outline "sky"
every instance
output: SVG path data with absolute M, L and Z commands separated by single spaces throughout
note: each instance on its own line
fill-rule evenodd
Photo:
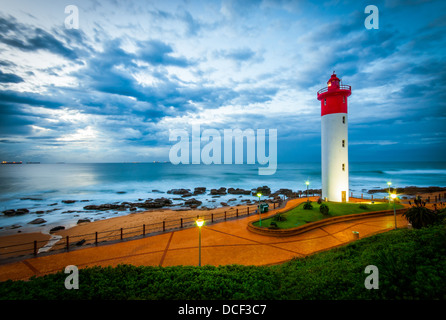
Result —
M 349 161 L 444 161 L 446 153 L 446 67 L 446 1 L 361 1 L 224 0 L 188 1 L 118 1 L 75 0 L 8 1 L 0 0 L 0 161 L 78 162 L 139 162 L 168 161 L 173 142 L 169 140 L 169 130 L 178 129 L 191 130 L 192 124 L 222 132 L 226 129 L 277 129 L 277 162 L 320 161 L 321 119 L 317 91 L 325 86 L 334 70 L 345 84 L 352 85 L 352 94 L 349 98 Z M 379 8 L 379 29 L 366 29 L 364 22 L 369 15 L 363 11 L 369 3 Z M 73 12 L 64 10 L 69 4 L 78 8 L 78 29 L 67 27 L 66 22 Z

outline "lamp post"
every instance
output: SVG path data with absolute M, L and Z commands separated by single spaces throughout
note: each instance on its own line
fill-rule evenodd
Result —
M 387 183 L 388 187 L 389 199 L 389 204 L 390 202 L 391 195 L 390 188 L 390 187 L 392 183 L 389 181 Z
M 260 199 L 262 195 L 261 193 L 257 193 L 257 196 L 259 200 L 258 203 L 259 220 L 259 225 L 261 228 L 261 221 L 262 223 L 261 219 L 260 204 Z
M 395 200 L 397 197 L 397 195 L 393 193 L 390 196 L 391 199 L 392 197 L 393 201 L 394 216 L 394 220 L 395 230 L 397 229 L 396 214 L 395 205 Z
M 204 222 L 204 220 L 202 219 L 198 219 L 197 218 L 196 223 L 199 228 L 199 266 L 201 266 L 201 227 L 203 226 Z
M 308 180 L 305 182 L 307 190 L 306 191 L 307 199 L 308 197 L 308 188 L 309 184 L 310 184 Z

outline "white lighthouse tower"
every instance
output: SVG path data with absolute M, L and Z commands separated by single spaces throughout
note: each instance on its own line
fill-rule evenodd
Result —
M 351 94 L 351 86 L 340 84 L 340 80 L 334 72 L 326 85 L 328 86 L 318 91 L 317 95 L 317 99 L 321 101 L 321 134 L 322 190 L 322 198 L 329 201 L 342 202 L 347 202 L 349 199 L 349 179 L 348 148 L 348 124 L 347 99 Z

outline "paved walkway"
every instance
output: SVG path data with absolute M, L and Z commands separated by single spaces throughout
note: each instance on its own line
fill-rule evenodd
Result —
M 258 219 L 257 214 L 248 217 L 230 221 L 222 222 L 202 227 L 202 265 L 226 265 L 231 264 L 254 265 L 266 265 L 275 264 L 287 261 L 295 257 L 301 257 L 343 245 L 354 240 L 353 231 L 359 232 L 360 238 L 369 236 L 373 234 L 394 229 L 394 215 L 367 218 L 344 222 L 340 222 L 314 229 L 299 235 L 282 238 L 266 236 L 255 234 L 247 230 L 247 222 Z M 11 279 L 15 280 L 28 278 L 34 275 L 38 276 L 63 270 L 68 265 L 75 265 L 81 268 L 91 266 L 115 266 L 119 264 L 147 265 L 154 266 L 198 265 L 198 228 L 190 228 L 130 241 L 81 249 L 63 253 L 33 258 L 0 266 L 0 281 Z M 407 220 L 403 217 L 397 216 L 398 227 L 407 227 Z M 289 202 L 287 206 L 294 206 L 297 202 Z M 274 210 L 268 216 L 278 211 Z

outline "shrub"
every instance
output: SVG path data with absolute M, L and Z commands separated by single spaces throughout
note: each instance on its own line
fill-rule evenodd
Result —
M 319 208 L 320 212 L 324 215 L 329 215 L 329 207 L 325 204 L 321 204 Z
M 285 221 L 287 220 L 285 216 L 284 216 L 280 213 L 278 214 L 275 216 L 274 216 L 273 220 L 276 221 Z
M 359 207 L 360 209 L 367 210 L 368 209 L 367 205 L 363 204 L 360 204 Z
M 307 200 L 307 201 L 308 202 L 304 203 L 303 208 L 305 210 L 312 210 L 313 206 L 312 207 L 311 201 Z
M 429 209 L 422 205 L 417 204 L 417 205 L 410 208 L 403 214 L 415 229 L 420 229 L 420 228 L 429 226 L 436 223 L 439 220 L 440 216 L 433 211 Z
M 322 199 L 320 196 L 317 201 L 317 202 L 319 205 L 322 204 Z
M 270 224 L 269 228 L 272 229 L 278 229 L 279 228 L 277 224 L 275 223 L 277 222 L 272 221 Z

